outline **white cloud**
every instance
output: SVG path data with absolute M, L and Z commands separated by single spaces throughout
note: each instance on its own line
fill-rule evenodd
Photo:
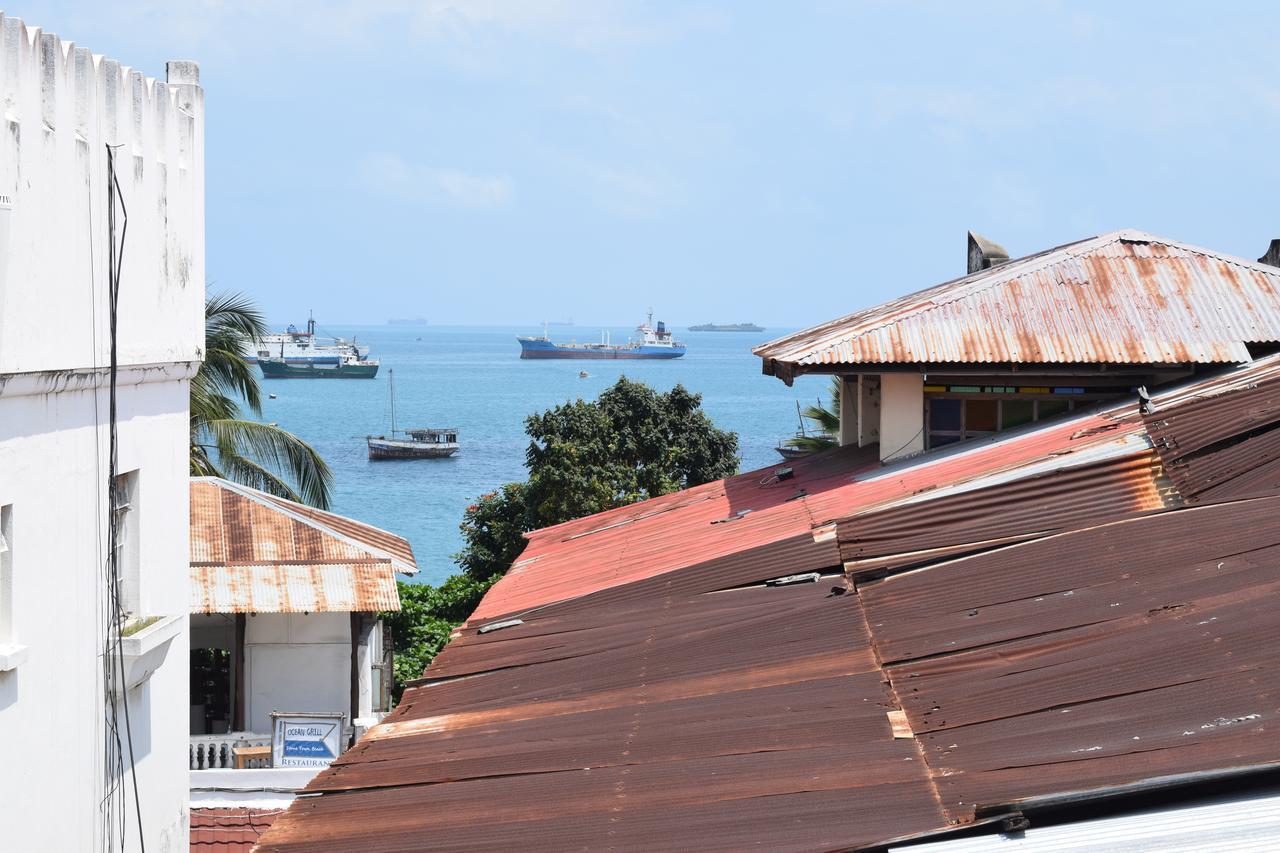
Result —
M 366 156 L 359 165 L 359 172 L 366 186 L 381 194 L 419 203 L 443 203 L 475 209 L 499 208 L 508 206 L 512 202 L 513 190 L 509 181 L 502 177 L 471 174 L 457 169 L 441 168 L 409 163 L 396 154 L 380 152 Z

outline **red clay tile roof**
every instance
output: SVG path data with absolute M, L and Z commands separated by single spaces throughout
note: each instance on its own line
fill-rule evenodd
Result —
M 195 853 L 248 853 L 262 834 L 282 811 L 241 808 L 192 808 L 190 816 L 190 849 Z

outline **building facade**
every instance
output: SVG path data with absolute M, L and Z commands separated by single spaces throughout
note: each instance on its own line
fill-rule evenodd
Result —
M 188 394 L 203 348 L 204 256 L 203 95 L 194 63 L 173 61 L 160 81 L 13 18 L 0 17 L 0 94 L 5 105 L 0 138 L 0 553 L 0 753 L 4 758 L 0 795 L 7 816 L 4 847 L 19 850 L 176 850 L 187 847 L 187 576 Z

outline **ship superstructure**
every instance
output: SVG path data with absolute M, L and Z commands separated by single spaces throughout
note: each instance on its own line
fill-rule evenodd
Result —
M 243 354 L 246 361 L 260 365 L 264 378 L 373 378 L 378 373 L 379 361 L 368 359 L 369 348 L 340 337 L 322 338 L 317 335 L 315 320 L 310 317 L 303 332 L 291 324 L 284 333 L 266 335 L 247 348 Z

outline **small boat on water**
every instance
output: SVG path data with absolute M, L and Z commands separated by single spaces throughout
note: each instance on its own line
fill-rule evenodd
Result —
M 418 459 L 443 458 L 453 456 L 460 448 L 458 441 L 458 430 L 454 428 L 431 428 L 400 430 L 396 428 L 394 389 L 394 371 L 388 370 L 391 426 L 390 435 L 366 436 L 369 460 Z M 398 439 L 397 434 L 405 437 Z
M 816 451 L 810 448 L 794 446 L 783 441 L 775 447 L 776 452 L 785 459 L 790 460 L 798 459 L 812 454 Z M 798 401 L 796 405 L 798 424 L 798 429 L 793 438 L 810 438 L 805 428 L 804 419 Z M 816 433 L 813 438 L 821 437 L 822 433 Z
M 675 339 L 662 320 L 653 326 L 652 313 L 650 309 L 647 322 L 637 327 L 640 338 L 621 345 L 615 345 L 611 343 L 607 332 L 602 332 L 602 340 L 598 343 L 555 343 L 551 341 L 545 327 L 543 337 L 518 337 L 522 359 L 672 359 L 682 357 L 686 352 L 686 346 Z

